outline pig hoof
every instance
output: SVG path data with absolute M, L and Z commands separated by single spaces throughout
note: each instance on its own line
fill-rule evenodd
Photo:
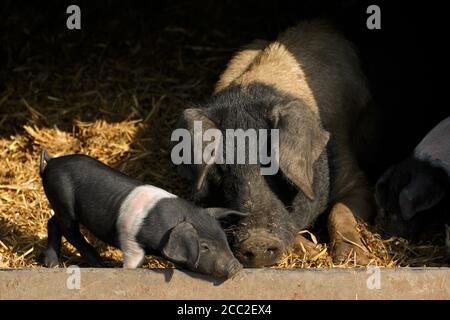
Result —
M 332 251 L 332 255 L 333 263 L 339 265 L 337 264 L 342 264 L 348 262 L 356 262 L 357 265 L 364 266 L 368 265 L 370 261 L 370 254 L 358 246 L 347 242 L 337 242 L 334 246 Z
M 46 267 L 51 268 L 58 267 L 59 265 L 59 260 L 57 255 L 53 252 L 44 252 L 39 258 L 39 259 Z

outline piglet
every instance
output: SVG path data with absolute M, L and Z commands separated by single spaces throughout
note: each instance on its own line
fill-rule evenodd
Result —
M 423 224 L 430 220 L 429 216 L 423 213 L 439 211 L 445 214 L 448 210 L 448 205 L 450 193 L 450 117 L 447 117 L 434 127 L 417 146 L 409 157 L 400 163 L 389 168 L 378 181 L 376 187 L 376 199 L 380 209 L 379 214 L 380 222 L 386 224 L 385 229 L 392 235 L 413 238 Z M 444 220 L 450 218 L 443 216 Z
M 96 267 L 104 266 L 100 255 L 85 239 L 78 228 L 80 224 L 84 225 L 91 233 L 103 241 L 122 250 L 125 268 L 136 268 L 141 266 L 146 254 L 157 255 L 191 270 L 216 277 L 230 277 L 237 273 L 242 267 L 231 251 L 224 231 L 218 220 L 231 216 L 238 217 L 246 215 L 240 212 L 221 208 L 200 208 L 166 191 L 131 178 L 91 157 L 84 155 L 69 155 L 56 158 L 50 157 L 46 150 L 42 150 L 40 160 L 40 173 L 46 195 L 55 213 L 48 221 L 48 245 L 43 254 L 43 261 L 48 267 L 58 266 L 62 235 L 75 247 L 89 264 Z

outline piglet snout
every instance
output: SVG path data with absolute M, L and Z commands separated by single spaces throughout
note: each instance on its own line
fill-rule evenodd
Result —
M 233 259 L 228 265 L 226 268 L 227 272 L 227 278 L 231 278 L 243 269 L 243 265 L 236 259 Z

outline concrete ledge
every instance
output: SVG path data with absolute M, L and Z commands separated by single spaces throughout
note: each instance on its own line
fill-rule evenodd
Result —
M 442 268 L 412 269 L 408 268 L 394 269 L 344 269 L 292 270 L 256 269 L 245 269 L 233 279 L 220 283 L 215 283 L 212 279 L 177 270 L 121 269 L 98 269 L 85 268 L 77 270 L 67 269 L 14 269 L 0 270 L 0 299 L 206 299 L 345 299 L 450 299 L 450 268 Z M 80 289 L 70 289 L 78 284 Z

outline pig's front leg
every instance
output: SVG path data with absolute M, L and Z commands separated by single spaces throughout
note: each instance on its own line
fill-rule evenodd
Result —
M 143 263 L 145 256 L 145 251 L 135 242 L 130 242 L 125 245 L 123 249 L 124 258 L 124 262 L 123 267 L 126 268 L 136 268 L 140 267 Z
M 367 265 L 370 261 L 370 254 L 362 242 L 357 227 L 357 221 L 355 217 L 363 218 L 367 218 L 373 213 L 373 205 L 367 192 L 355 192 L 354 194 L 341 200 L 333 206 L 328 219 L 328 229 L 332 246 L 332 255 L 334 263 L 339 264 L 355 256 L 357 265 Z

